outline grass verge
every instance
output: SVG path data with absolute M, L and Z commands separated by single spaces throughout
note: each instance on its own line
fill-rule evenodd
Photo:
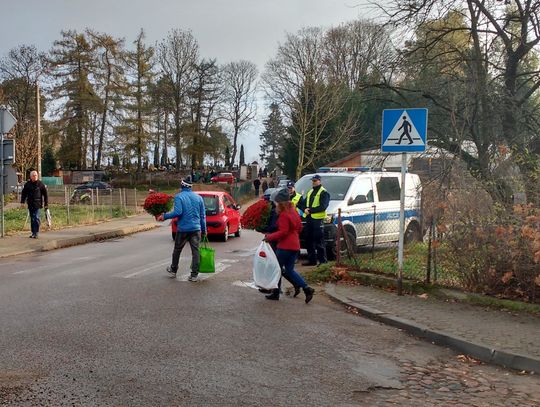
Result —
M 52 221 L 52 230 L 62 229 L 71 226 L 97 223 L 108 219 L 121 218 L 134 214 L 133 210 L 127 210 L 125 212 L 121 206 L 95 206 L 93 211 L 91 206 L 87 205 L 74 205 L 69 207 L 69 215 L 66 207 L 61 205 L 49 205 Z M 28 210 L 25 208 L 16 208 L 5 212 L 5 231 L 7 235 L 30 229 L 30 221 L 28 218 Z M 42 227 L 46 227 L 44 211 L 40 211 Z

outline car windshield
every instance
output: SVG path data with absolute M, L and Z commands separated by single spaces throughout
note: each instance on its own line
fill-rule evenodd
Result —
M 209 215 L 215 214 L 217 213 L 219 208 L 218 197 L 213 195 L 206 195 L 202 196 L 206 211 L 206 214 Z
M 353 177 L 345 176 L 327 175 L 323 174 L 321 177 L 322 186 L 328 191 L 331 200 L 343 200 L 351 184 Z M 297 182 L 295 187 L 296 191 L 306 196 L 307 192 L 312 188 L 311 175 L 306 175 Z

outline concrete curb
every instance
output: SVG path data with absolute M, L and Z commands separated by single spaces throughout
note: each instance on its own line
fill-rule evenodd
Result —
M 490 348 L 490 347 L 480 343 L 476 343 L 455 335 L 442 331 L 435 330 L 416 322 L 398 317 L 358 303 L 336 293 L 335 284 L 326 284 L 324 290 L 329 297 L 337 302 L 355 309 L 362 315 L 379 322 L 399 328 L 413 335 L 439 345 L 445 346 L 485 362 L 490 363 L 517 370 L 524 370 L 530 372 L 540 372 L 540 359 L 527 355 L 523 355 Z
M 153 229 L 159 227 L 156 223 L 149 223 L 132 226 L 129 226 L 110 230 L 72 237 L 56 239 L 45 242 L 40 248 L 32 249 L 26 249 L 15 251 L 1 255 L 0 258 L 4 258 L 26 254 L 52 250 L 90 243 L 95 241 L 99 241 L 128 235 Z
M 89 243 L 95 241 L 110 239 L 136 233 L 153 229 L 159 226 L 154 223 L 150 224 L 145 224 L 109 230 L 108 231 L 93 233 L 86 235 L 48 241 L 41 249 L 41 251 L 47 251 L 62 248 Z

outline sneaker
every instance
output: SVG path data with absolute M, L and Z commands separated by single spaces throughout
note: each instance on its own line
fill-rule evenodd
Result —
M 37 236 L 34 234 L 32 234 L 28 237 L 30 238 L 34 238 Z
M 192 282 L 196 282 L 199 281 L 198 275 L 191 275 L 188 277 L 188 281 Z
M 176 274 L 177 274 L 175 270 L 174 272 L 170 266 L 166 268 L 166 270 L 170 277 L 172 278 L 176 278 Z

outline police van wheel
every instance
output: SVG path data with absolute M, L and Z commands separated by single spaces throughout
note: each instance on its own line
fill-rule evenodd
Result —
M 345 229 L 345 235 L 353 252 L 356 252 L 355 237 L 353 232 L 349 230 Z M 327 256 L 329 260 L 335 260 L 337 257 L 337 247 L 335 244 L 331 247 L 327 247 Z M 347 256 L 348 252 L 344 236 L 343 238 L 342 236 L 340 244 L 340 248 L 341 256 Z
M 408 226 L 405 232 L 404 237 L 404 243 L 407 244 L 421 241 L 422 237 L 421 233 L 420 226 L 418 223 L 413 221 Z

